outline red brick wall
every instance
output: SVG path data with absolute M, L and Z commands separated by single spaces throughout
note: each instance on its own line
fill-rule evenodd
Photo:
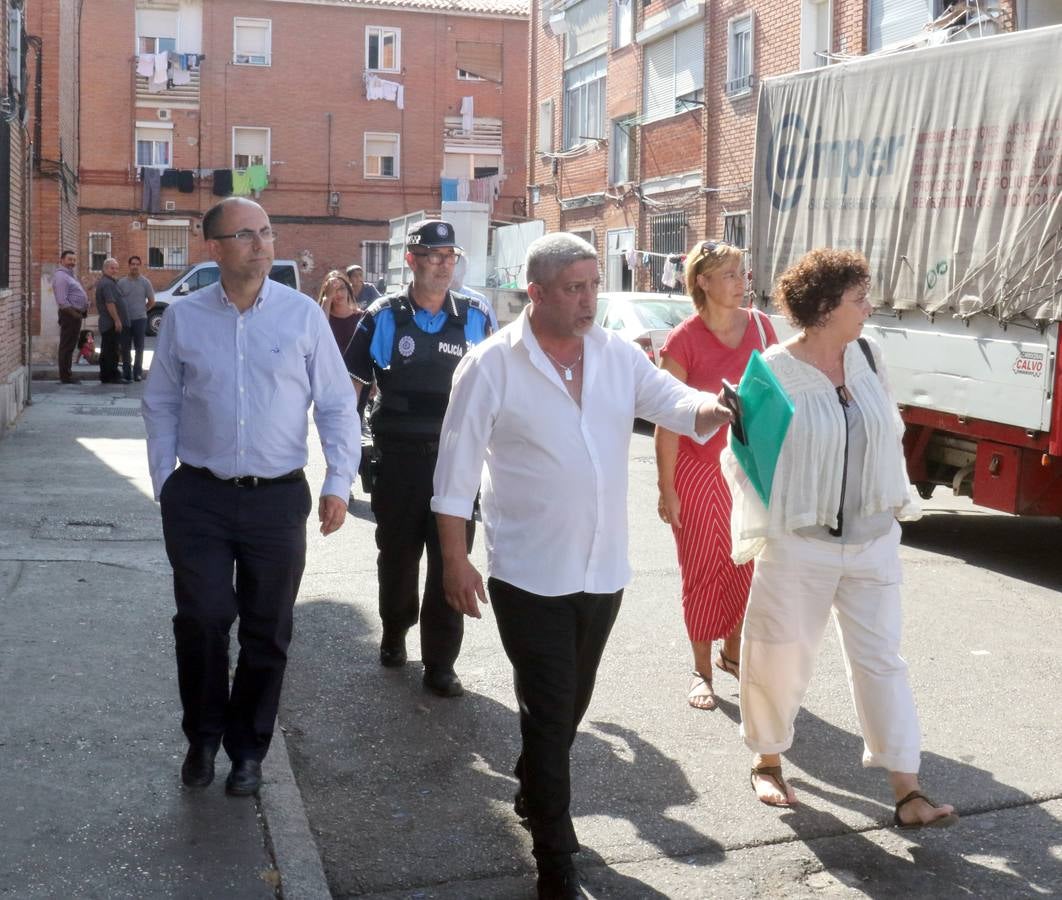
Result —
M 290 258 L 306 250 L 313 256 L 313 271 L 305 273 L 304 289 L 313 292 L 326 270 L 361 258 L 361 241 L 388 239 L 387 219 L 419 209 L 438 209 L 441 201 L 439 179 L 443 164 L 443 118 L 459 114 L 462 97 L 473 96 L 476 117 L 502 118 L 504 182 L 494 206 L 495 219 L 525 215 L 527 90 L 527 21 L 307 3 L 278 3 L 259 0 L 211 0 L 204 4 L 199 110 L 172 109 L 174 168 L 227 169 L 232 163 L 232 127 L 270 127 L 270 184 L 259 201 L 278 222 L 277 258 Z M 124 247 L 146 248 L 146 232 L 130 230 L 133 219 L 144 219 L 134 167 L 134 122 L 157 120 L 155 108 L 134 109 L 133 53 L 116 55 L 83 90 L 83 124 L 103 118 L 115 124 L 108 136 L 84 145 L 82 207 L 94 229 L 112 232 L 114 253 L 126 255 Z M 371 25 L 401 28 L 401 72 L 380 76 L 404 85 L 404 110 L 391 102 L 364 98 L 365 27 Z M 85 0 L 84 43 L 134 47 L 134 1 Z M 458 39 L 502 43 L 503 83 L 457 81 L 456 49 Z M 233 17 L 269 18 L 272 23 L 271 66 L 265 67 L 232 64 Z M 399 178 L 392 180 L 364 176 L 364 135 L 367 131 L 400 133 Z M 197 220 L 214 201 L 207 176 L 191 195 L 164 188 L 160 199 L 174 201 L 177 208 L 171 215 Z M 200 237 L 190 236 L 189 261 L 206 258 Z M 177 273 L 171 270 L 148 272 L 153 281 L 166 282 Z M 329 192 L 341 194 L 338 210 L 329 209 Z M 285 222 L 283 217 L 299 217 L 299 223 Z

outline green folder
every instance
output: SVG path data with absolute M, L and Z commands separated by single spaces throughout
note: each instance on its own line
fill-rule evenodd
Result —
M 748 477 L 764 504 L 768 506 L 777 461 L 794 411 L 792 402 L 759 352 L 754 350 L 737 388 L 739 407 L 736 418 L 737 427 L 731 429 L 729 443 L 731 450 Z

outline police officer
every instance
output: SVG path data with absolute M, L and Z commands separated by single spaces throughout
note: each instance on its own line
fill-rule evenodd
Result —
M 442 562 L 436 523 L 430 508 L 441 424 L 447 407 L 453 371 L 468 349 L 491 333 L 486 303 L 448 289 L 462 251 L 456 244 L 453 225 L 441 220 L 422 220 L 409 228 L 405 259 L 414 276 L 406 289 L 375 301 L 366 312 L 346 352 L 348 371 L 363 392 L 374 380 L 378 391 L 369 415 L 376 461 L 370 501 L 377 525 L 379 608 L 383 631 L 380 649 L 380 664 L 394 668 L 406 663 L 405 633 L 419 620 L 425 687 L 441 697 L 457 697 L 464 691 L 454 669 L 463 636 L 462 615 L 447 604 L 442 585 Z M 421 604 L 419 561 L 427 549 L 427 575 Z M 474 526 L 470 520 L 467 530 L 468 547 L 472 545 Z

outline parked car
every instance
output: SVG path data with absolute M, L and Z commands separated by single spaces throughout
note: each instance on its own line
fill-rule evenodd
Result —
M 185 269 L 164 289 L 156 292 L 155 305 L 148 312 L 147 331 L 148 335 L 157 335 L 164 313 L 169 304 L 180 297 L 213 284 L 219 279 L 219 270 L 216 262 L 208 261 L 194 264 Z M 276 260 L 268 277 L 297 290 L 301 289 L 298 264 L 294 260 Z
M 640 346 L 653 364 L 658 364 L 657 351 L 673 328 L 694 313 L 694 307 L 691 299 L 686 295 L 640 292 L 607 292 L 599 294 L 595 322 L 608 330 L 616 331 Z

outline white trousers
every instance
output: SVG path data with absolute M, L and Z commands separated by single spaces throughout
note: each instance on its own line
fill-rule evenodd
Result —
M 895 772 L 917 773 L 920 759 L 920 732 L 906 664 L 899 652 L 901 630 L 899 528 L 895 522 L 889 534 L 864 544 L 847 545 L 789 535 L 779 540 L 769 540 L 756 562 L 742 636 L 740 667 L 741 732 L 747 746 L 756 753 L 780 753 L 792 746 L 794 721 L 804 698 L 832 608 L 840 638 L 846 670 L 864 740 L 863 766 L 883 767 Z

